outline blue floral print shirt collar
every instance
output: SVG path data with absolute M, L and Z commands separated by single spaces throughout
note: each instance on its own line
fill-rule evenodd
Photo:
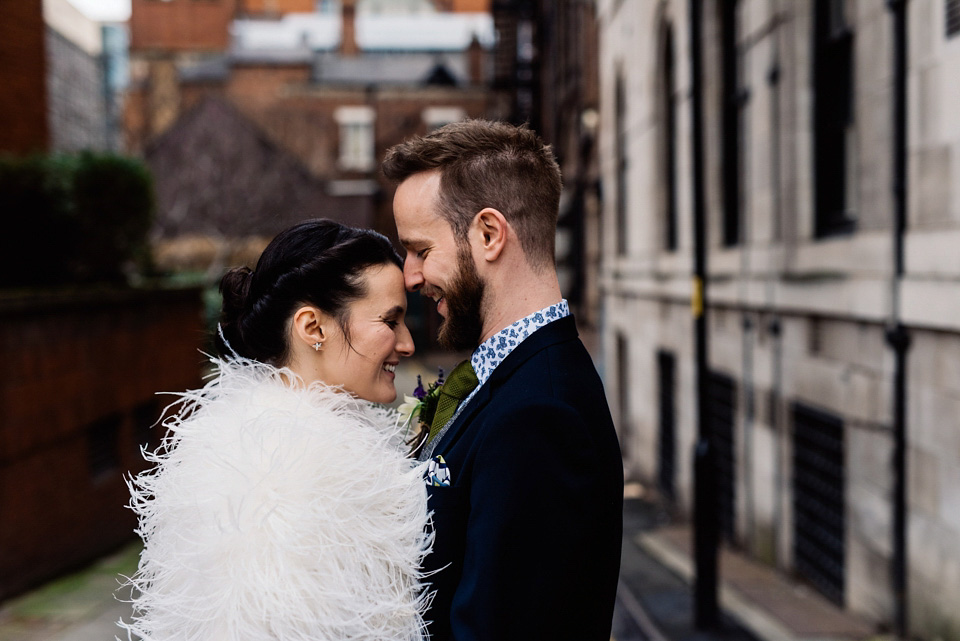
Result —
M 499 365 L 520 343 L 539 329 L 552 322 L 570 315 L 569 305 L 564 299 L 513 323 L 482 343 L 474 352 L 470 360 L 478 379 L 478 384 L 457 408 L 453 416 L 434 438 L 424 447 L 419 456 L 419 460 L 424 461 L 431 458 L 435 449 L 441 441 L 452 424 Z M 444 463 L 441 456 L 437 464 Z
M 471 363 L 478 379 L 477 390 L 488 380 L 495 369 L 518 345 L 537 330 L 550 323 L 570 315 L 568 302 L 563 298 L 559 303 L 549 306 L 513 323 L 485 341 L 475 350 L 471 358 Z

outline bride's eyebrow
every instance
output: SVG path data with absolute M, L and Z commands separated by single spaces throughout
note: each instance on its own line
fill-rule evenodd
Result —
M 397 316 L 401 314 L 405 311 L 404 307 L 400 305 L 397 305 L 392 308 L 386 312 L 382 314 L 382 318 L 388 318 Z

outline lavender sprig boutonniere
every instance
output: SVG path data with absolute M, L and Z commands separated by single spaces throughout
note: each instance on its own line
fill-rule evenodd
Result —
M 440 391 L 444 381 L 444 374 L 443 369 L 439 367 L 438 378 L 425 389 L 420 374 L 417 378 L 418 384 L 412 396 L 404 395 L 404 402 L 397 408 L 401 416 L 401 420 L 407 427 L 408 444 L 411 448 L 411 456 L 416 456 L 426 442 L 437 407 Z

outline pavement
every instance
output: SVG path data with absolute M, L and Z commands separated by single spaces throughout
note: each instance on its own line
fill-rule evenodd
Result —
M 611 641 L 878 641 L 891 638 L 878 635 L 873 626 L 819 597 L 815 592 L 788 580 L 783 574 L 728 549 L 721 550 L 719 596 L 723 614 L 720 626 L 713 630 L 696 630 L 693 625 L 691 532 L 688 524 L 674 522 L 655 494 L 638 485 L 628 485 L 625 503 L 621 571 Z M 135 571 L 140 549 L 139 543 L 132 543 L 84 569 L 51 582 L 21 596 L 0 603 L 0 641 L 108 641 L 122 635 L 115 622 L 132 614 L 120 582 Z M 414 389 L 418 373 L 426 384 L 436 379 L 438 365 L 448 372 L 463 356 L 445 355 L 410 358 L 398 369 L 396 383 L 400 399 Z
M 131 605 L 122 601 L 124 592 L 119 588 L 124 577 L 131 575 L 136 569 L 141 545 L 133 543 L 100 560 L 83 570 L 62 577 L 19 597 L 0 603 L 0 641 L 108 641 L 120 635 L 122 631 L 115 623 L 121 618 L 128 619 L 132 613 Z
M 720 550 L 718 598 L 722 616 L 718 628 L 698 631 L 693 624 L 693 585 L 692 531 L 688 523 L 674 521 L 655 494 L 636 484 L 628 484 L 624 508 L 624 530 L 620 579 L 612 638 L 619 641 L 892 641 L 893 637 L 880 634 L 875 626 L 850 612 L 839 608 L 807 586 L 793 581 L 784 574 L 726 546 Z

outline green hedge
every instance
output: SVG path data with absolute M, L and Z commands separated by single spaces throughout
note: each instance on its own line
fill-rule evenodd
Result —
M 52 286 L 77 283 L 124 282 L 128 273 L 145 268 L 149 260 L 147 237 L 154 216 L 155 200 L 150 173 L 141 161 L 113 154 L 87 152 L 77 155 L 57 155 L 22 158 L 0 157 L 0 287 Z

